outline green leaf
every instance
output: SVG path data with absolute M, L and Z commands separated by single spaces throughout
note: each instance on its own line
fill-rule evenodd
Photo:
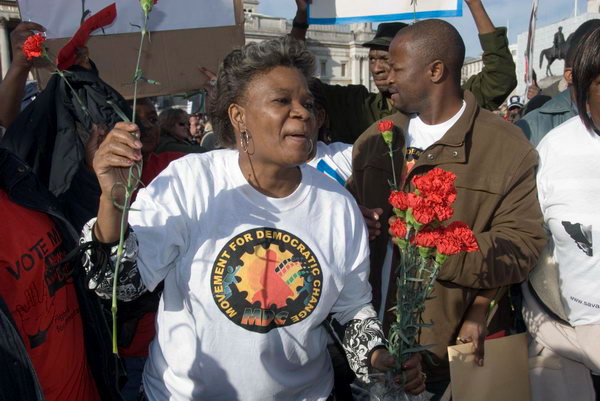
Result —
M 150 84 L 155 85 L 160 85 L 160 82 L 155 80 L 151 79 L 141 76 L 140 79 Z
M 400 331 L 397 332 L 398 335 L 402 340 L 405 344 L 410 345 L 411 343 L 405 335 Z
M 122 120 L 126 122 L 131 122 L 131 121 L 119 107 L 118 105 L 111 100 L 107 100 L 107 102 L 113 109 Z

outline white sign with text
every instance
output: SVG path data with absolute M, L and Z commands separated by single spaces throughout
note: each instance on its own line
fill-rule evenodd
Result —
M 462 15 L 462 0 L 371 0 L 367 1 L 359 0 L 314 0 L 309 9 L 309 22 L 313 24 L 342 24 L 366 22 L 381 22 L 386 21 L 452 17 Z
M 94 14 L 112 3 L 116 3 L 117 11 L 117 17 L 114 23 L 104 28 L 104 34 L 115 34 L 139 32 L 139 28 L 133 25 L 142 25 L 143 15 L 138 0 L 18 0 L 22 19 L 26 21 L 33 21 L 41 24 L 47 28 L 46 34 L 49 39 L 58 38 L 69 38 L 75 33 L 80 25 L 84 10 L 89 10 L 90 14 Z M 154 7 L 150 16 L 149 25 L 149 31 L 166 31 L 184 29 L 204 28 L 235 25 L 234 8 L 234 0 L 159 0 Z M 94 34 L 103 34 L 101 30 Z

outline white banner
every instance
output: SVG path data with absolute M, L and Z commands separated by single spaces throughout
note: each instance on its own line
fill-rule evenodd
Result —
M 537 19 L 537 13 L 539 2 L 539 0 L 532 0 L 532 9 L 530 17 L 528 33 L 527 45 L 525 55 L 525 76 L 524 78 L 526 86 L 525 90 L 524 99 L 527 99 L 527 95 L 529 88 L 533 83 L 533 66 L 532 64 L 534 52 L 534 44 L 536 27 Z
M 69 38 L 76 32 L 81 22 L 83 11 L 88 10 L 92 14 L 115 2 L 117 7 L 117 17 L 114 23 L 104 29 L 105 34 L 115 34 L 139 32 L 139 28 L 131 24 L 141 25 L 143 18 L 139 0 L 18 0 L 22 19 L 37 22 L 46 27 L 47 38 Z M 234 0 L 159 0 L 152 10 L 149 22 L 149 31 L 162 31 L 227 26 L 235 25 Z M 101 30 L 94 34 L 102 34 Z
M 337 0 L 313 0 L 313 4 L 309 8 L 309 24 L 344 24 L 364 22 L 375 22 L 435 18 L 462 16 L 462 0 Z

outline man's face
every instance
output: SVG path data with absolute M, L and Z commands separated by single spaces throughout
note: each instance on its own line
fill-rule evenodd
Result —
M 376 86 L 380 92 L 388 92 L 388 75 L 390 70 L 389 59 L 389 52 L 386 50 L 374 48 L 371 48 L 369 52 L 369 69 L 372 76 L 374 80 Z
M 201 136 L 202 133 L 201 130 L 202 127 L 200 121 L 200 117 L 197 115 L 190 115 L 189 119 L 190 127 L 190 132 L 193 137 Z
M 521 117 L 522 109 L 521 107 L 513 107 L 509 109 L 508 114 L 509 112 L 508 119 L 509 121 L 513 123 L 517 122 Z
M 410 44 L 409 38 L 404 35 L 395 38 L 390 47 L 390 70 L 388 78 L 389 86 L 389 90 L 395 108 L 406 114 L 418 113 L 422 110 L 423 106 L 427 100 L 428 86 L 430 82 L 427 75 L 427 66 L 414 48 Z

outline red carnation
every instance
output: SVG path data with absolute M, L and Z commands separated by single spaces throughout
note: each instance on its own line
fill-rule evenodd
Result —
M 417 188 L 423 197 L 428 198 L 437 203 L 452 204 L 456 198 L 456 190 L 454 186 L 455 174 L 439 168 L 434 168 L 425 174 L 425 175 L 413 177 L 412 181 L 413 185 Z
M 395 208 L 401 210 L 406 210 L 410 207 L 408 202 L 408 198 L 406 193 L 401 191 L 392 191 L 389 197 L 388 202 Z
M 471 229 L 463 222 L 452 222 L 446 229 L 446 231 L 461 243 L 462 251 L 467 252 L 473 252 L 479 250 L 479 248 L 475 237 Z
M 41 33 L 37 33 L 28 37 L 24 43 L 22 49 L 28 61 L 34 58 L 39 57 L 43 55 L 44 51 L 43 43 L 45 42 L 46 38 Z
M 409 192 L 406 197 L 408 205 L 409 208 L 413 208 L 413 209 L 418 206 L 421 202 L 423 198 L 422 198 L 414 193 L 413 192 Z
M 406 236 L 407 232 L 407 228 L 405 223 L 400 219 L 396 219 L 390 226 L 390 229 L 393 236 L 399 238 L 404 239 Z
M 390 120 L 383 120 L 385 121 L 380 121 L 378 124 L 378 128 L 379 132 L 391 131 L 393 129 L 394 125 L 392 121 Z
M 442 222 L 450 219 L 453 215 L 453 210 L 451 206 L 441 205 L 436 205 L 432 208 L 434 208 L 435 214 L 438 221 Z
M 424 229 L 418 232 L 415 238 L 415 244 L 420 247 L 429 248 L 435 248 L 438 238 L 442 235 L 443 231 L 439 229 L 435 230 Z
M 436 245 L 437 252 L 443 255 L 447 256 L 457 254 L 462 251 L 462 242 L 449 231 L 446 229 L 444 229 L 442 234 L 437 238 Z
M 435 211 L 431 203 L 426 201 L 425 199 L 421 199 L 417 204 L 412 210 L 413 217 L 419 224 L 426 225 L 430 223 L 434 220 L 436 216 Z

